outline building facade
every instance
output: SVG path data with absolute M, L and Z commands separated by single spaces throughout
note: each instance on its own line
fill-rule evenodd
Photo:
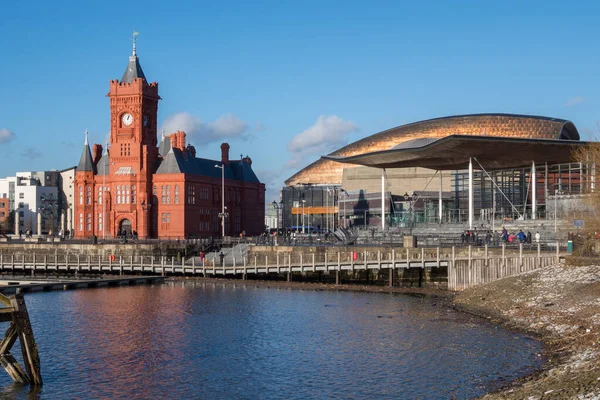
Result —
M 137 58 L 135 44 L 122 80 L 111 80 L 108 96 L 110 100 L 110 148 L 95 143 L 91 149 L 86 138 L 74 180 L 75 198 L 73 221 L 75 237 L 114 237 L 124 233 L 130 235 L 134 233 L 141 238 L 181 238 L 222 236 L 221 218 L 224 218 L 224 235 L 257 234 L 264 230 L 265 189 L 252 170 L 252 160 L 247 156 L 237 160 L 229 160 L 229 144 L 221 144 L 221 160 L 197 159 L 195 148 L 186 143 L 186 134 L 180 131 L 166 136 L 158 144 L 157 135 L 158 103 L 160 99 L 157 82 L 148 83 Z M 221 216 L 223 193 L 224 197 L 225 215 Z
M 44 171 L 40 172 L 18 172 L 16 176 L 0 179 L 0 197 L 8 199 L 8 212 L 15 211 L 15 224 L 14 229 L 15 233 L 30 231 L 33 235 L 46 234 L 51 231 L 56 232 L 60 229 L 59 222 L 61 211 L 58 200 L 59 190 L 56 183 L 56 171 Z M 44 182 L 47 186 L 42 185 Z

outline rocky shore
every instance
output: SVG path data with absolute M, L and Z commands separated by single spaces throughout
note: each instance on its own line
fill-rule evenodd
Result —
M 547 361 L 542 371 L 514 383 L 500 392 L 486 395 L 483 399 L 600 399 L 600 266 L 577 266 L 559 265 L 501 280 L 465 291 L 456 296 L 453 304 L 459 309 L 485 317 L 510 329 L 514 329 L 531 334 L 545 343 L 545 354 Z
M 331 290 L 410 294 L 436 296 L 438 305 L 444 305 L 485 318 L 506 328 L 526 333 L 544 342 L 546 362 L 543 369 L 514 383 L 498 392 L 485 395 L 483 399 L 600 399 L 600 266 L 576 266 L 560 265 L 545 268 L 470 289 L 458 294 L 432 289 L 406 288 L 359 285 L 330 285 L 318 283 L 302 283 L 274 281 L 238 281 L 218 279 L 202 279 L 223 283 L 266 287 L 314 290 Z

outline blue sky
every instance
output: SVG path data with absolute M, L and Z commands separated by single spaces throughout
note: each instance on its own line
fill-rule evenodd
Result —
M 597 137 L 600 116 L 600 68 L 599 29 L 600 1 L 514 1 L 490 2 L 474 1 L 271 1 L 162 1 L 128 2 L 107 0 L 101 2 L 35 1 L 0 3 L 0 177 L 28 170 L 62 169 L 77 164 L 87 128 L 92 142 L 104 142 L 109 131 L 108 80 L 120 79 L 127 65 L 133 28 L 139 31 L 138 54 L 147 79 L 160 83 L 159 128 L 185 130 L 199 157 L 220 158 L 219 143 L 229 141 L 232 157 L 249 154 L 259 178 L 269 186 L 267 201 L 272 201 L 284 180 L 319 156 L 352 141 L 401 124 L 448 115 L 489 112 L 542 115 L 573 120 L 585 140 Z

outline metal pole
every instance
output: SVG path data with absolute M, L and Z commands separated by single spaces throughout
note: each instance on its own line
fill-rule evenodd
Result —
M 469 216 L 468 214 L 469 229 L 472 230 L 473 228 L 474 204 L 473 191 L 473 171 L 472 158 L 469 158 L 468 175 L 468 200 Z
M 555 186 L 555 190 L 554 207 L 554 232 L 557 232 L 557 198 L 558 192 Z
M 222 174 L 222 210 L 221 214 L 222 236 L 224 239 L 225 235 L 225 201 L 224 197 L 225 193 L 224 182 L 224 165 L 221 166 Z
M 302 233 L 304 233 L 304 203 L 302 203 L 302 214 L 301 219 L 302 229 Z
M 381 203 L 381 223 L 382 231 L 385 231 L 385 170 L 383 167 L 382 171 L 381 180 L 381 196 L 382 194 Z
M 106 145 L 107 157 L 105 158 L 104 167 L 103 185 L 102 192 L 102 218 L 103 236 L 104 241 L 106 238 L 106 217 L 105 219 L 106 214 L 105 210 L 106 206 L 105 199 L 106 179 L 107 169 L 108 147 L 108 141 L 104 144 Z
M 443 216 L 443 203 L 442 198 L 443 182 L 443 178 L 442 171 L 439 171 L 440 176 L 440 180 L 439 199 L 439 223 L 442 224 Z
M 327 233 L 329 230 L 329 204 L 328 200 L 329 196 L 329 188 L 327 188 L 326 197 L 326 227 Z
M 532 190 L 532 195 L 531 199 L 532 205 L 532 210 L 531 219 L 534 220 L 536 219 L 537 199 L 536 171 L 535 161 L 532 161 L 531 173 L 532 185 L 531 184 Z

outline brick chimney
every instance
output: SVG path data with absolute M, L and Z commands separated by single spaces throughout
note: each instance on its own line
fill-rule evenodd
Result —
M 103 146 L 100 144 L 94 144 L 92 148 L 92 160 L 94 164 L 97 164 L 99 160 L 100 160 L 102 156 Z
M 221 160 L 223 164 L 228 165 L 229 165 L 229 151 L 230 147 L 228 143 L 223 143 L 221 146 L 221 150 L 222 156 Z

